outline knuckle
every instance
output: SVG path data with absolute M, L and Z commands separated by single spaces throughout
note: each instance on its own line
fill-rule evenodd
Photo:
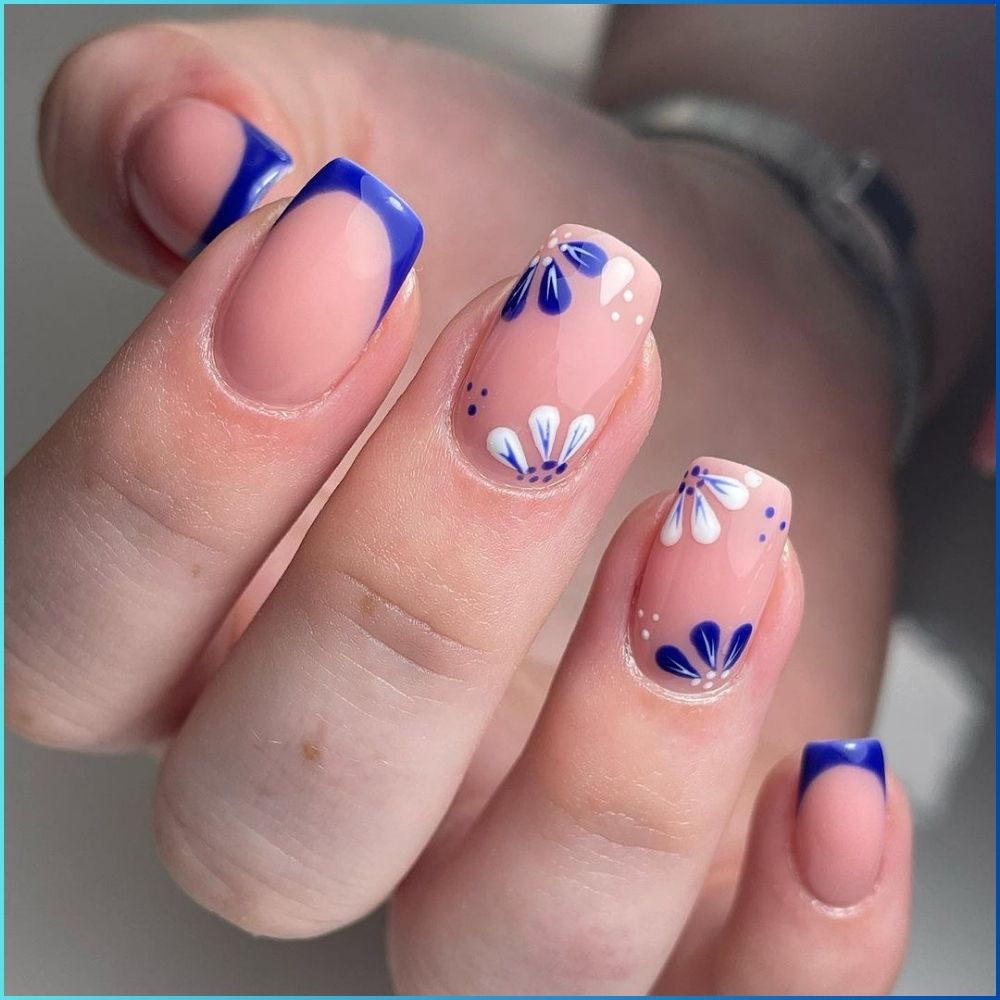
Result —
M 5 619 L 5 716 L 7 725 L 22 738 L 37 744 L 54 748 L 76 750 L 94 750 L 106 748 L 114 739 L 114 730 L 101 722 L 102 715 L 88 698 L 74 695 L 70 689 L 56 679 L 67 674 L 65 657 L 39 637 L 33 635 L 18 623 L 14 615 L 8 614 Z
M 310 938 L 335 930 L 359 918 L 377 905 L 378 900 L 361 900 L 357 887 L 339 886 L 269 840 L 260 825 L 249 826 L 230 814 L 207 821 L 187 815 L 161 782 L 156 801 L 155 832 L 161 860 L 180 887 L 200 905 L 251 934 L 284 939 Z
M 458 697 L 490 674 L 489 665 L 492 657 L 489 652 L 446 631 L 434 616 L 413 605 L 404 607 L 389 597 L 378 581 L 339 569 L 329 570 L 328 585 L 322 589 L 323 603 L 317 614 L 324 620 L 337 619 L 341 626 L 336 635 L 338 642 L 351 641 L 368 649 L 364 659 L 392 672 L 411 693 L 450 700 Z
M 675 785 L 666 774 L 660 779 L 656 773 L 638 773 L 630 768 L 613 768 L 589 758 L 586 753 L 560 753 L 556 750 L 551 754 L 540 753 L 535 770 L 540 795 L 553 837 L 570 851 L 601 856 L 614 862 L 630 863 L 631 859 L 645 855 L 659 855 L 683 861 L 691 856 L 695 843 L 710 833 L 697 810 L 685 806 L 683 796 L 672 797 L 671 787 Z

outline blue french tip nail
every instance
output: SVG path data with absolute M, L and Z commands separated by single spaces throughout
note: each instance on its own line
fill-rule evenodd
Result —
M 801 802 L 805 792 L 811 783 L 821 774 L 833 767 L 841 765 L 849 765 L 864 768 L 874 774 L 879 780 L 885 791 L 885 772 L 884 753 L 881 743 L 875 739 L 857 739 L 859 740 L 810 742 L 805 745 L 802 755 L 798 793 L 798 801 Z
M 196 244 L 187 256 L 193 258 L 223 231 L 235 222 L 255 209 L 272 186 L 292 167 L 293 159 L 287 151 L 271 138 L 244 119 L 240 119 L 245 138 L 244 152 L 236 174 L 223 197 L 217 210 Z
M 378 178 L 350 159 L 340 157 L 331 161 L 311 178 L 295 197 L 284 212 L 282 218 L 312 197 L 320 194 L 341 191 L 351 194 L 369 206 L 379 217 L 385 227 L 389 242 L 391 258 L 389 282 L 379 315 L 379 322 L 391 304 L 419 254 L 423 241 L 423 226 L 418 216 L 403 199 Z

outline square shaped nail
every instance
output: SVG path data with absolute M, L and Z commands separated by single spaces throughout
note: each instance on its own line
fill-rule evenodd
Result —
M 648 556 L 631 621 L 631 641 L 635 659 L 645 672 L 672 690 L 689 694 L 713 692 L 732 679 L 743 665 L 776 576 L 791 519 L 791 495 L 785 484 L 748 466 L 718 458 L 701 457 L 684 470 Z
M 419 218 L 398 194 L 361 166 L 343 157 L 325 165 L 286 207 L 240 280 L 216 325 L 213 348 L 218 372 L 231 387 L 250 400 L 276 407 L 293 407 L 311 402 L 336 385 L 353 364 L 399 292 L 421 248 L 423 231 Z
M 469 460 L 486 476 L 504 484 L 540 489 L 554 483 L 575 467 L 606 421 L 633 370 L 657 306 L 661 281 L 652 266 L 630 247 L 604 232 L 576 224 L 565 224 L 553 230 L 512 287 L 491 330 L 485 336 L 462 383 L 454 411 L 455 433 Z

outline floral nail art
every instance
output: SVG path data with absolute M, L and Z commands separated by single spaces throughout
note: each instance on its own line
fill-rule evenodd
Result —
M 634 251 L 606 233 L 569 224 L 553 230 L 544 246 L 533 256 L 504 301 L 497 321 L 474 359 L 455 411 L 456 432 L 472 462 L 490 477 L 527 487 L 544 487 L 569 473 L 601 428 L 633 368 L 658 300 L 659 280 L 654 270 Z
M 791 495 L 782 483 L 751 468 L 716 458 L 703 458 L 691 464 L 684 473 L 649 556 L 640 589 L 632 627 L 633 650 L 641 667 L 669 687 L 690 693 L 715 690 L 734 675 L 743 664 L 778 567 L 791 514 Z

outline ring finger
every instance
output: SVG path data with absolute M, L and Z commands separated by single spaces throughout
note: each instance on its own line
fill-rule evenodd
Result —
M 802 605 L 801 576 L 786 534 L 791 512 L 790 492 L 779 482 L 736 463 L 701 458 L 687 467 L 680 488 L 665 501 L 644 504 L 625 524 L 610 547 L 538 724 L 521 758 L 462 844 L 444 864 L 419 864 L 395 898 L 391 954 L 400 992 L 439 994 L 636 994 L 649 990 L 688 917 L 737 796 L 777 680 L 798 628 Z

